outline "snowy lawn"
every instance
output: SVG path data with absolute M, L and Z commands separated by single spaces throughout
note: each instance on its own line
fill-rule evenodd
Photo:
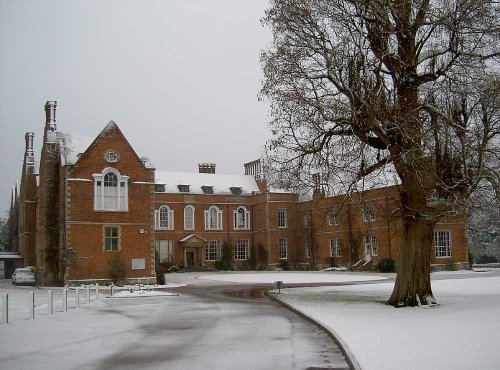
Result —
M 386 280 L 386 277 L 372 275 L 356 274 L 324 273 L 326 272 L 268 272 L 246 273 L 229 273 L 201 276 L 197 279 L 216 281 L 243 283 L 273 283 L 276 281 L 281 281 L 285 284 L 334 283 L 356 282 L 382 280 Z
M 396 309 L 385 304 L 393 289 L 393 283 L 381 283 L 362 285 L 284 289 L 278 297 L 332 329 L 341 337 L 350 349 L 363 369 L 500 369 L 500 277 L 482 277 L 478 278 L 433 281 L 433 291 L 440 305 L 430 308 L 404 308 Z
M 167 292 L 148 290 L 135 290 L 129 289 L 131 290 L 124 290 L 117 293 L 112 296 L 107 296 L 107 298 L 142 298 L 146 297 L 165 296 L 177 296 L 180 294 Z

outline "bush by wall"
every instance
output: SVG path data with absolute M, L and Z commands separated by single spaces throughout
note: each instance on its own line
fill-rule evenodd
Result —
M 378 263 L 377 266 L 378 271 L 383 272 L 394 272 L 395 270 L 395 262 L 393 259 L 387 258 L 381 258 Z
M 112 282 L 116 285 L 123 285 L 126 279 L 126 271 L 127 271 L 125 263 L 119 253 L 114 253 L 110 259 L 108 263 L 108 275 Z

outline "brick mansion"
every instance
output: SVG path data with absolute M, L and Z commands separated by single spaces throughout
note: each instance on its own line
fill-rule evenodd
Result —
M 300 200 L 298 194 L 270 189 L 263 174 L 261 161 L 257 160 L 244 165 L 244 175 L 217 175 L 215 164 L 200 163 L 195 173 L 173 172 L 158 170 L 135 152 L 115 122 L 110 121 L 96 137 L 90 138 L 62 133 L 56 126 L 56 101 L 48 101 L 45 106 L 46 120 L 40 157 L 36 159 L 33 148 L 34 134 L 28 131 L 25 136 L 26 144 L 18 200 L 18 244 L 24 265 L 37 266 L 45 282 L 62 283 L 75 280 L 108 278 L 108 266 L 113 256 L 120 256 L 126 267 L 127 279 L 155 277 L 155 260 L 167 261 L 186 267 L 213 267 L 220 258 L 225 243 L 231 247 L 231 265 L 238 269 L 266 269 L 280 266 L 315 267 L 341 266 L 371 270 L 381 258 L 386 257 L 398 261 L 403 221 L 392 211 L 398 207 L 398 186 L 373 189 L 353 194 L 347 203 L 343 196 L 328 197 L 318 186 L 309 200 Z M 443 217 L 436 225 L 433 263 L 467 265 L 466 237 L 463 216 Z

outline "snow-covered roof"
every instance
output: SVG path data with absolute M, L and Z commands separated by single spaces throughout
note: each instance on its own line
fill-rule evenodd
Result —
M 206 239 L 202 238 L 195 234 L 189 234 L 189 235 L 185 237 L 178 241 L 181 242 L 179 243 L 185 242 L 194 237 L 199 239 L 203 241 L 206 241 Z
M 75 164 L 78 159 L 78 155 L 84 153 L 90 145 L 94 140 L 95 138 L 88 137 L 77 135 L 67 134 L 59 132 L 58 135 L 58 139 L 60 147 L 61 159 L 63 165 L 70 165 Z
M 156 171 L 155 178 L 155 184 L 165 184 L 165 193 L 181 193 L 178 188 L 178 185 L 190 185 L 189 190 L 189 194 L 204 194 L 202 186 L 213 186 L 213 194 L 219 194 L 228 195 L 232 194 L 230 187 L 241 187 L 241 195 L 250 195 L 254 192 L 259 192 L 257 184 L 253 176 L 249 175 L 226 175 L 218 174 L 196 173 L 191 173 L 164 171 Z

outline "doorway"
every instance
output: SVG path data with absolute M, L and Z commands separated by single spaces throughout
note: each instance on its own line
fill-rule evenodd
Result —
M 192 251 L 186 251 L 186 263 L 187 267 L 193 267 L 194 265 L 194 252 Z

